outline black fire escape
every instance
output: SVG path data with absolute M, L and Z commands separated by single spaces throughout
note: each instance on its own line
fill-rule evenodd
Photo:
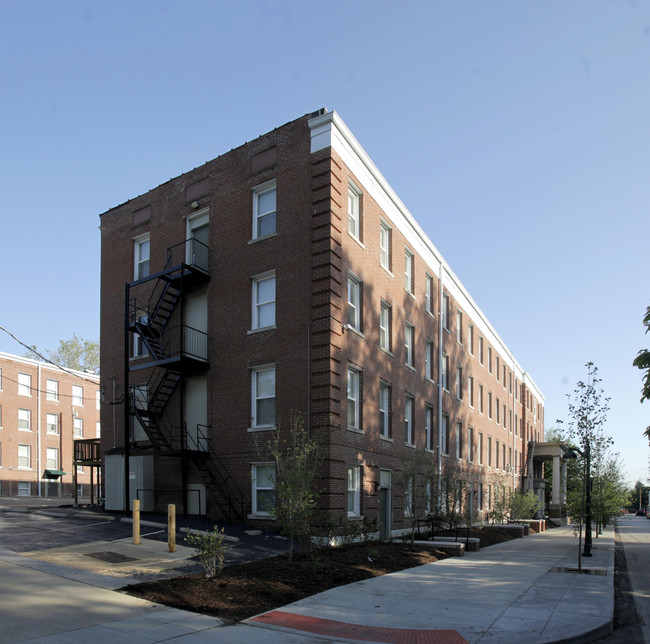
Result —
M 185 421 L 183 379 L 204 373 L 209 367 L 208 333 L 184 324 L 184 297 L 192 290 L 210 280 L 208 247 L 195 238 L 168 248 L 166 264 L 162 270 L 126 285 L 125 312 L 125 377 L 128 400 L 125 411 L 125 421 L 129 434 L 126 455 L 135 447 L 157 456 L 176 457 L 181 459 L 182 485 L 183 505 L 187 510 L 187 474 L 190 463 L 194 466 L 211 497 L 226 519 L 243 521 L 243 497 L 210 446 L 209 426 L 201 425 L 188 429 Z M 130 360 L 134 345 L 138 347 L 138 360 Z M 141 429 L 139 440 L 136 440 L 137 427 Z M 125 489 L 128 489 L 127 474 L 125 469 Z

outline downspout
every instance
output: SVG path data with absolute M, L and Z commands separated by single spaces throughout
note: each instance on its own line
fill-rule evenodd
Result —
M 438 478 L 437 484 L 438 490 L 438 503 L 440 503 L 442 467 L 442 454 L 441 450 L 442 440 L 442 395 L 441 376 L 442 372 L 443 340 L 442 314 L 443 298 L 443 265 L 441 261 L 439 271 L 439 297 L 438 320 L 438 376 L 437 380 L 438 396 L 438 439 L 437 443 L 438 464 L 437 462 Z
M 38 486 L 38 496 L 42 497 L 42 485 L 40 473 L 41 467 L 41 430 L 42 426 L 41 421 L 41 381 L 42 369 L 40 361 L 37 368 L 37 444 L 37 464 Z

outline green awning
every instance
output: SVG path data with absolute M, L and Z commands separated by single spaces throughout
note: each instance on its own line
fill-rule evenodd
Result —
M 60 470 L 54 470 L 46 469 L 43 474 L 43 478 L 48 479 L 57 479 L 62 476 L 66 474 L 64 471 Z

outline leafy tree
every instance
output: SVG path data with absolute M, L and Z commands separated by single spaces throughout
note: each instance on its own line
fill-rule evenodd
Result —
M 37 359 L 45 358 L 55 364 L 64 368 L 82 371 L 91 371 L 96 374 L 99 370 L 99 341 L 84 340 L 73 333 L 72 339 L 66 340 L 59 340 L 59 347 L 55 350 L 45 350 L 42 354 L 34 345 L 26 355 L 26 357 Z
M 412 450 L 409 458 L 405 460 L 402 475 L 405 520 L 411 529 L 411 540 L 414 541 L 419 521 L 423 519 L 432 512 L 434 499 L 435 498 L 438 478 L 437 467 L 431 454 L 423 449 Z
M 310 547 L 314 512 L 317 503 L 316 480 L 323 453 L 321 442 L 310 437 L 305 429 L 301 414 L 293 411 L 287 430 L 279 422 L 276 430 L 257 448 L 259 452 L 274 462 L 275 468 L 275 505 L 273 512 L 277 523 L 281 530 L 289 539 L 289 561 L 292 561 L 294 540 L 298 540 L 305 551 Z
M 645 400 L 650 400 L 650 350 L 644 349 L 638 352 L 637 357 L 633 360 L 633 365 L 644 371 L 642 392 L 641 403 Z M 646 313 L 643 319 L 643 323 L 646 328 L 646 334 L 650 329 L 650 306 L 647 306 Z

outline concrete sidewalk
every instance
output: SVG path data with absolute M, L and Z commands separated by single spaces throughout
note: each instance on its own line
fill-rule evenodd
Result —
M 578 542 L 571 528 L 558 528 L 445 560 L 330 590 L 232 626 L 213 618 L 161 606 L 108 590 L 103 586 L 114 587 L 115 578 L 93 571 L 75 569 L 0 549 L 0 643 L 26 642 L 48 644 L 64 642 L 161 642 L 173 639 L 180 644 L 314 642 L 337 641 L 513 643 L 526 642 L 591 641 L 611 630 L 614 610 L 614 530 L 594 540 L 593 557 L 583 559 L 583 567 L 602 574 L 580 574 L 562 571 L 577 566 Z M 158 561 L 163 554 L 158 547 L 150 555 Z

